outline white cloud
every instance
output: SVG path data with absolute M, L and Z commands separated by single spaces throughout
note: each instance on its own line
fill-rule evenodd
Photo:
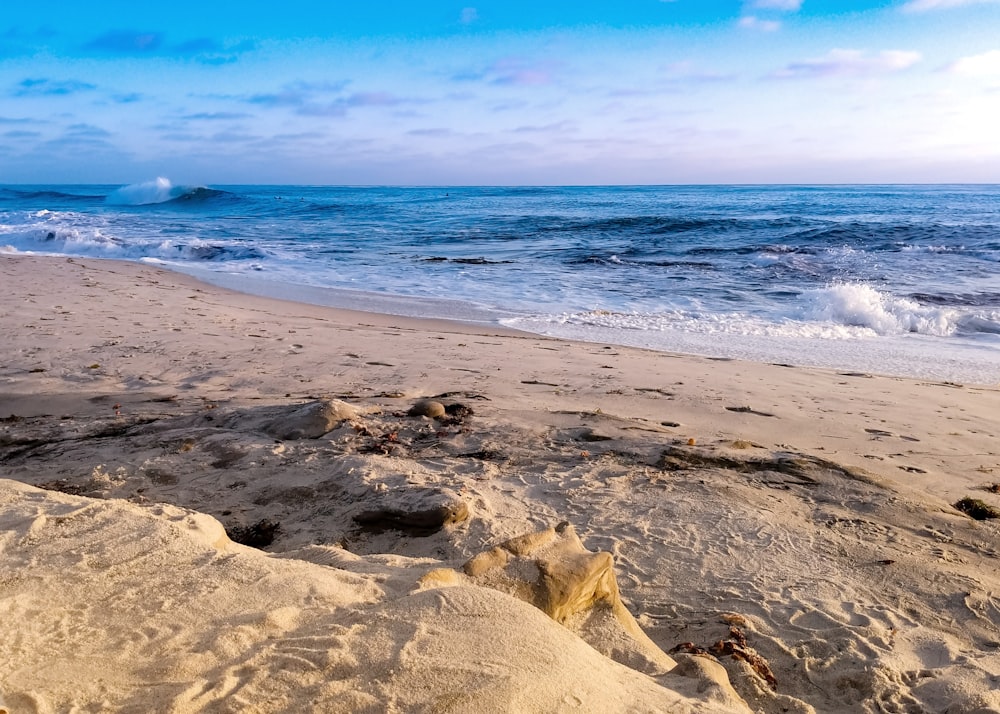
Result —
M 993 50 L 980 54 L 960 58 L 946 67 L 946 71 L 956 74 L 972 76 L 979 76 L 1000 75 L 1000 50 Z
M 750 4 L 751 7 L 759 9 L 769 9 L 787 11 L 798 11 L 802 4 L 802 0 L 754 0 Z
M 997 4 L 1000 0 L 908 0 L 903 6 L 903 11 L 914 12 L 922 12 L 936 10 L 953 8 L 978 4 Z
M 760 31 L 769 32 L 777 31 L 781 26 L 780 22 L 772 20 L 764 20 L 754 16 L 745 16 L 740 18 L 738 23 L 741 28 Z
M 886 50 L 875 53 L 850 49 L 833 49 L 824 56 L 795 62 L 776 72 L 772 75 L 779 78 L 799 78 L 849 76 L 864 76 L 897 72 L 907 69 L 923 59 L 920 52 L 896 50 Z

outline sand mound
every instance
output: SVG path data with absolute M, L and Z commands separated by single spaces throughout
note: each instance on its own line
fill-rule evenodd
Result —
M 7 706 L 14 712 L 97 710 L 112 712 L 432 711 L 727 711 L 719 704 L 691 699 L 657 681 L 609 660 L 535 607 L 492 589 L 468 585 L 418 588 L 419 579 L 441 563 L 431 559 L 345 556 L 332 567 L 287 556 L 278 558 L 229 542 L 217 520 L 172 506 L 145 507 L 49 492 L 4 479 L 0 484 L 0 548 L 5 566 L 0 592 L 5 634 L 0 640 L 0 681 Z M 674 677 L 681 684 L 697 689 L 697 681 Z M 313 548 L 314 555 L 336 549 Z

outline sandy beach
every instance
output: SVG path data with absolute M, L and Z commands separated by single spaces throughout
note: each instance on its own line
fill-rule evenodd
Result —
M 12 712 L 582 711 L 761 712 L 1000 712 L 1000 519 L 977 520 L 954 506 L 963 498 L 1000 510 L 1000 384 L 961 384 L 678 355 L 599 344 L 567 342 L 485 325 L 410 319 L 297 304 L 232 292 L 145 264 L 0 254 L 0 554 L 0 710 Z

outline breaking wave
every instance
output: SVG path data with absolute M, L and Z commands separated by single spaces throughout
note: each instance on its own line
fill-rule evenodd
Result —
M 100 219 L 73 212 L 57 212 L 42 210 L 25 215 L 18 222 L 0 223 L 0 245 L 6 251 L 45 254 L 83 256 L 131 260 L 155 259 L 170 261 L 186 261 L 223 263 L 229 261 L 264 260 L 269 255 L 261 248 L 239 240 L 210 240 L 194 237 L 162 239 L 152 238 L 122 238 L 116 227 Z
M 869 329 L 877 335 L 891 335 L 907 333 L 916 333 L 937 336 L 953 335 L 958 328 L 960 313 L 956 308 L 937 306 L 925 306 L 912 299 L 894 296 L 862 283 L 842 283 L 823 288 L 807 291 L 804 295 L 807 302 L 801 314 L 806 319 Z
M 105 202 L 110 205 L 129 206 L 138 206 L 159 204 L 171 202 L 202 202 L 222 197 L 234 197 L 229 192 L 203 187 L 194 187 L 179 185 L 174 186 L 168 178 L 159 177 L 154 180 L 125 186 L 114 191 L 106 197 Z
M 912 299 L 894 296 L 862 283 L 842 283 L 801 293 L 796 305 L 788 309 L 784 317 L 764 317 L 743 312 L 705 312 L 694 310 L 671 310 L 660 312 L 627 312 L 602 309 L 522 319 L 522 329 L 532 322 L 644 331 L 677 331 L 695 334 L 737 335 L 746 336 L 840 340 L 902 335 L 911 333 L 936 337 L 947 337 L 960 333 L 1000 334 L 1000 309 L 971 310 L 954 307 L 923 305 Z

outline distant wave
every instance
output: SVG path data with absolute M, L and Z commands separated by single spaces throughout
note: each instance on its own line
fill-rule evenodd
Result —
M 127 205 L 136 206 L 160 204 L 169 202 L 188 203 L 201 203 L 221 197 L 235 197 L 228 192 L 204 187 L 193 187 L 180 185 L 174 186 L 168 178 L 159 177 L 154 180 L 122 187 L 112 192 L 105 200 L 109 205 Z
M 964 250 L 963 243 L 978 244 L 997 236 L 998 226 L 991 224 L 976 224 L 954 225 L 930 221 L 893 223 L 852 221 L 808 228 L 786 235 L 785 240 L 790 243 L 808 242 L 823 245 L 845 244 L 850 245 L 863 244 L 871 250 L 882 252 L 907 251 L 949 252 Z
M 75 201 L 86 202 L 90 202 L 103 199 L 105 197 L 100 195 L 76 194 L 50 190 L 24 190 L 5 188 L 0 188 L 0 199 L 8 199 L 22 201 L 27 200 L 34 201 L 43 200 L 47 201 L 51 200 L 69 202 Z
M 951 292 L 930 293 L 926 292 L 911 293 L 910 298 L 926 304 L 982 307 L 995 307 L 1000 308 L 1000 292 L 955 293 Z
M 554 216 L 549 220 L 544 217 L 534 217 L 530 220 L 539 222 L 538 230 L 545 232 L 583 232 L 616 233 L 625 231 L 648 235 L 666 235 L 693 232 L 705 232 L 713 235 L 737 230 L 758 229 L 788 229 L 802 227 L 804 223 L 803 219 L 792 217 L 766 218 L 696 217 L 683 217 L 656 215 L 641 215 L 579 220 L 566 220 L 562 217 Z
M 465 265 L 497 265 L 510 264 L 514 262 L 510 260 L 490 260 L 482 257 L 470 258 L 465 258 L 461 257 L 451 258 L 440 256 L 418 258 L 421 262 L 436 263 L 451 263 Z
M 647 268 L 651 267 L 672 268 L 691 268 L 699 270 L 715 270 L 719 267 L 709 261 L 693 261 L 678 259 L 663 259 L 622 257 L 618 254 L 601 255 L 589 253 L 581 257 L 574 257 L 565 261 L 565 265 L 584 265 L 589 264 Z

